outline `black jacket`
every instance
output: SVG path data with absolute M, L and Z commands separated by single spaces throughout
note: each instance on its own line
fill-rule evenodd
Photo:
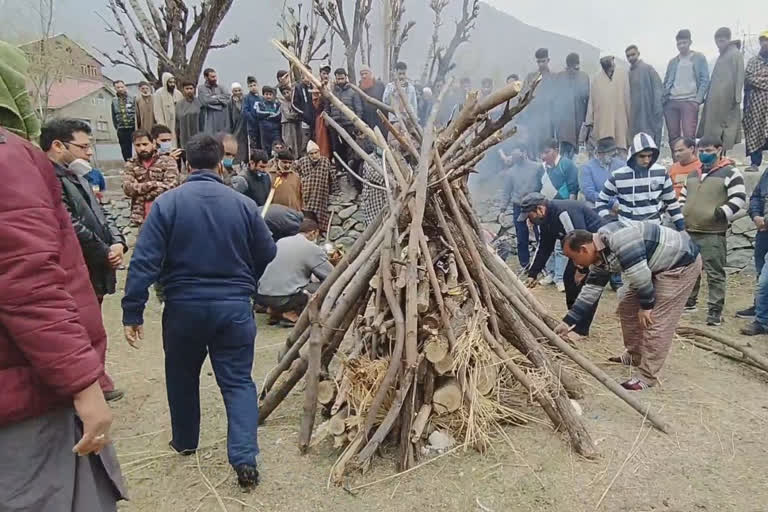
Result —
M 542 271 L 553 252 L 557 240 L 562 241 L 567 234 L 577 229 L 585 230 L 594 233 L 607 222 L 583 201 L 569 200 L 550 200 L 547 204 L 547 213 L 544 223 L 539 226 L 540 235 L 538 245 L 533 262 L 530 267 L 528 275 L 535 278 Z
M 70 216 L 90 275 L 90 279 L 96 295 L 100 297 L 115 292 L 116 284 L 116 273 L 107 260 L 111 245 L 122 244 L 126 253 L 128 248 L 124 237 L 116 226 L 108 220 L 100 204 L 93 194 L 90 186 L 84 178 L 79 178 L 58 164 L 54 163 L 55 170 L 62 187 L 62 200 Z
M 268 198 L 271 188 L 271 179 L 269 174 L 265 172 L 254 172 L 250 170 L 246 170 L 243 174 L 236 176 L 232 178 L 232 187 L 237 191 L 249 197 L 256 202 L 258 206 L 263 206 Z
M 355 89 L 354 90 L 349 83 L 344 86 L 335 85 L 332 93 L 359 117 L 363 118 L 363 108 L 362 99 Z M 333 103 L 328 102 L 326 109 L 330 117 L 342 126 L 350 126 L 353 124 Z
M 295 235 L 299 232 L 300 227 L 304 219 L 303 213 L 279 204 L 271 204 L 264 219 L 265 223 L 271 232 L 275 242 L 282 238 Z
M 302 121 L 308 125 L 309 125 L 311 130 L 314 130 L 315 118 L 315 111 L 312 99 L 312 95 L 310 91 L 310 87 L 299 81 L 294 87 L 292 103 L 294 108 L 301 114 Z
M 377 107 L 374 105 L 365 101 L 363 104 L 363 120 L 367 125 L 373 129 L 377 126 L 381 126 L 381 122 L 377 114 Z M 368 95 L 375 99 L 381 101 L 386 87 L 380 80 L 376 80 L 373 86 L 369 89 L 363 91 Z

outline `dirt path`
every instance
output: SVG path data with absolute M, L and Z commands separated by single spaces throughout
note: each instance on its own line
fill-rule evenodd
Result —
M 670 511 L 765 512 L 768 501 L 768 376 L 681 343 L 676 343 L 664 372 L 662 386 L 642 394 L 674 428 L 670 437 L 641 426 L 642 418 L 591 380 L 582 406 L 586 423 L 602 454 L 596 462 L 582 461 L 569 451 L 563 437 L 537 424 L 507 429 L 510 443 L 499 442 L 489 454 L 454 452 L 406 475 L 351 493 L 339 488 L 326 489 L 328 472 L 336 456 L 329 442 L 300 457 L 296 445 L 301 396 L 296 390 L 260 431 L 262 484 L 251 495 L 240 492 L 226 459 L 226 416 L 217 386 L 207 363 L 201 378 L 202 423 L 199 459 L 172 455 L 168 450 L 169 428 L 160 333 L 160 308 L 153 298 L 146 313 L 145 340 L 141 350 L 133 350 L 123 341 L 119 307 L 120 291 L 105 302 L 104 315 L 110 339 L 108 369 L 127 396 L 114 405 L 116 421 L 113 433 L 131 498 L 120 511 L 182 512 L 224 510 L 209 493 L 200 472 L 216 487 L 228 511 L 330 511 L 334 512 L 436 510 L 447 511 L 593 511 L 605 493 L 599 510 L 611 512 Z M 615 314 L 615 294 L 608 292 L 599 309 L 599 323 L 583 347 L 597 362 L 620 349 L 621 339 Z M 275 360 L 276 345 L 281 344 L 288 331 L 260 325 L 253 373 L 258 385 Z M 743 322 L 733 318 L 733 312 L 751 302 L 752 281 L 737 277 L 730 282 L 730 296 L 723 331 L 734 335 Z M 386 477 L 395 471 L 391 459 L 377 460 L 369 474 L 353 476 L 350 487 Z M 562 311 L 564 298 L 550 287 L 536 293 L 556 311 Z M 627 370 L 607 363 L 603 367 L 618 380 Z M 763 353 L 768 354 L 768 336 L 751 341 Z M 687 321 L 703 324 L 701 313 Z

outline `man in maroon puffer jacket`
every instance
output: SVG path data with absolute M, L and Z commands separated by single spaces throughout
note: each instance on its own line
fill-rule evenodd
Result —
M 61 198 L 60 185 L 46 155 L 25 140 L 0 129 L 0 243 L 0 420 L 0 503 L 9 510 L 42 512 L 116 510 L 116 501 L 124 496 L 119 466 L 108 435 L 112 417 L 98 382 L 104 374 L 106 336 L 97 302 L 79 244 Z

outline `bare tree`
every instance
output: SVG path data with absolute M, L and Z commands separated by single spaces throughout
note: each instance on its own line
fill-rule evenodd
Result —
M 445 83 L 445 79 L 447 75 L 456 65 L 453 61 L 456 51 L 461 44 L 469 41 L 471 33 L 475 26 L 475 23 L 479 14 L 479 0 L 462 0 L 462 16 L 456 23 L 454 34 L 447 48 L 435 46 L 434 57 L 437 68 L 434 78 L 431 76 L 432 72 L 430 70 L 428 83 L 434 88 L 438 84 Z M 439 17 L 443 7 L 438 10 L 434 9 L 436 13 L 436 24 L 441 22 Z M 435 27 L 435 34 L 439 28 Z
M 112 15 L 112 23 L 100 15 L 106 24 L 106 30 L 121 37 L 123 42 L 122 48 L 113 53 L 98 50 L 111 64 L 125 66 L 138 70 L 148 81 L 158 84 L 162 73 L 168 71 L 181 78 L 197 80 L 210 50 L 224 48 L 239 42 L 239 38 L 234 36 L 222 43 L 213 43 L 215 34 L 234 0 L 204 0 L 190 8 L 185 0 L 146 0 L 146 8 L 137 0 L 107 0 L 107 5 Z
M 320 25 L 321 17 L 311 8 L 302 16 L 303 5 L 299 2 L 296 7 L 284 5 L 280 21 L 276 24 L 283 32 L 283 38 L 282 42 L 286 47 L 291 48 L 296 55 L 300 57 L 305 65 L 309 65 L 314 61 L 322 61 L 329 58 L 329 52 L 322 53 L 323 47 L 329 42 L 328 38 L 331 28 L 328 24 L 320 34 Z M 288 63 L 293 70 L 294 79 L 301 79 L 301 72 Z
M 40 38 L 34 44 L 24 48 L 30 63 L 28 74 L 31 86 L 31 90 L 37 114 L 41 121 L 45 122 L 49 114 L 49 108 L 50 93 L 54 84 L 62 77 L 63 67 L 69 57 L 66 52 L 53 38 L 54 0 L 39 0 L 38 4 L 32 8 L 35 12 L 39 21 Z
M 428 50 L 421 76 L 421 83 L 426 84 L 432 75 L 436 61 L 436 53 L 439 42 L 439 32 L 442 25 L 442 12 L 449 5 L 449 0 L 430 0 L 430 8 L 434 14 L 433 31 L 431 41 Z
M 351 26 L 348 22 L 344 8 L 344 0 L 314 0 L 314 10 L 331 28 L 334 33 L 338 35 L 344 45 L 347 64 L 347 70 L 350 77 L 356 77 L 356 56 L 361 44 L 367 18 L 370 13 L 373 0 L 354 0 L 353 15 Z
M 409 33 L 415 25 L 415 21 L 409 21 L 401 28 L 403 16 L 405 12 L 405 0 L 388 0 L 390 4 L 391 23 L 389 25 L 391 32 L 389 39 L 391 43 L 388 49 L 389 53 L 388 60 L 389 66 L 386 72 L 392 77 L 395 64 L 398 62 L 400 53 L 403 45 L 407 41 Z

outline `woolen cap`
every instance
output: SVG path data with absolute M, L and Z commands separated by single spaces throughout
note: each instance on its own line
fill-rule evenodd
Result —
M 528 213 L 532 212 L 539 206 L 547 203 L 547 199 L 542 193 L 533 192 L 524 196 L 520 204 L 521 212 L 517 219 L 518 222 L 523 222 L 527 220 Z
M 608 153 L 616 150 L 617 146 L 614 137 L 609 136 L 600 139 L 597 143 L 597 153 Z

